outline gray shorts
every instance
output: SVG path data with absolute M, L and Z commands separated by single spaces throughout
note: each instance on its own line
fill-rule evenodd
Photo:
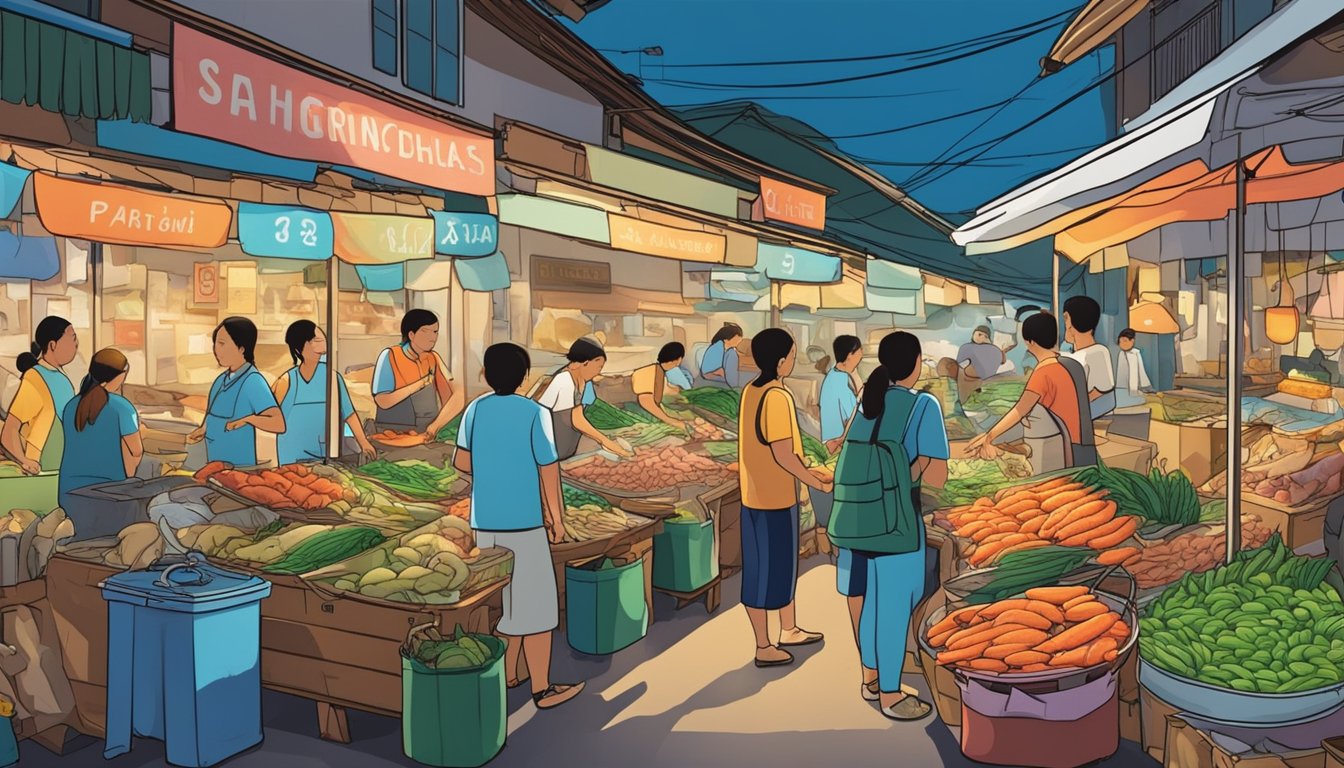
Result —
M 544 527 L 525 531 L 509 532 L 477 532 L 477 543 L 480 548 L 499 547 L 510 550 L 514 556 L 512 578 L 503 591 L 503 616 L 498 627 L 500 634 L 520 637 L 550 632 L 558 626 L 559 620 L 557 584 L 548 536 Z

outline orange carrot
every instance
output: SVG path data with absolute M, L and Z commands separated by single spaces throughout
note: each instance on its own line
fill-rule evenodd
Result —
M 936 660 L 938 664 L 943 665 L 951 664 L 962 661 L 978 658 L 988 649 L 990 644 L 985 642 L 957 650 L 945 650 L 938 652 Z
M 1009 504 L 1007 500 L 998 506 L 1000 513 L 1006 516 L 1016 517 L 1019 513 L 1040 508 L 1040 504 L 1033 494 L 1029 498 L 1025 498 Z
M 1130 516 L 1119 529 L 1107 535 L 1094 536 L 1090 533 L 1084 533 L 1062 542 L 1066 546 L 1072 546 L 1084 544 L 1094 549 L 1107 549 L 1121 543 L 1134 534 L 1138 527 L 1138 519 Z
M 1063 612 L 1059 606 L 1045 601 L 1032 599 L 1027 602 L 1026 610 L 1040 615 L 1051 621 L 1055 625 L 1062 625 L 1065 621 Z
M 1085 664 L 1090 666 L 1102 663 L 1105 659 L 1106 654 L 1117 650 L 1118 644 L 1114 638 L 1106 637 L 1102 637 L 1091 645 L 1087 653 Z
M 1049 618 L 1025 609 L 1014 609 L 1003 613 L 996 618 L 994 623 L 998 625 L 1013 623 L 1044 631 L 1051 628 L 1055 625 Z
M 1048 640 L 1048 636 L 1043 630 L 1028 628 L 1019 628 L 992 638 L 991 642 L 996 645 L 1000 644 L 1009 645 L 1025 644 L 1033 647 Z
M 1110 612 L 1109 607 L 1104 603 L 1097 601 L 1087 603 L 1083 603 L 1065 611 L 1065 617 L 1068 622 L 1082 622 L 1097 616 Z
M 971 617 L 980 612 L 980 606 L 971 606 L 950 613 L 944 618 L 935 624 L 930 628 L 928 633 L 930 636 L 942 633 L 946 631 L 955 629 L 967 623 Z
M 1008 665 L 1018 667 L 1026 667 L 1035 664 L 1044 664 L 1048 663 L 1051 657 L 1049 654 L 1031 650 L 1021 651 L 1007 656 L 1004 660 Z
M 1036 663 L 1024 666 L 1020 669 L 1024 673 L 1031 673 L 1045 671 L 1051 667 L 1046 663 Z
M 985 651 L 984 656 L 988 658 L 1002 660 L 1011 655 L 1022 652 L 1031 650 L 1031 644 L 1018 643 L 1009 645 L 993 644 Z
M 1042 501 L 1041 506 L 1042 510 L 1047 513 L 1051 513 L 1067 504 L 1083 499 L 1089 495 L 1089 491 L 1081 489 L 1054 493 Z
M 1059 525 L 1050 535 L 1055 538 L 1066 539 L 1078 534 L 1092 531 L 1115 518 L 1116 506 L 1114 502 L 1106 501 L 1093 501 L 1071 512 L 1069 516 L 1061 520 Z
M 1105 634 L 1119 618 L 1117 614 L 1109 611 L 1105 614 L 1096 616 L 1063 631 L 1039 645 L 1036 649 L 1042 652 L 1056 653 L 1075 649 L 1090 643 Z
M 1089 593 L 1089 588 L 1082 586 L 1059 586 L 1055 587 L 1041 587 L 1027 590 L 1025 594 L 1028 600 L 1038 600 L 1059 606 L 1071 599 Z
M 1085 666 L 1089 647 L 1084 647 L 1078 648 L 1055 654 L 1049 663 L 1053 667 L 1071 667 L 1076 666 L 1080 667 Z
M 973 627 L 965 630 L 949 639 L 947 648 L 953 651 L 986 642 L 992 643 L 997 637 L 1028 628 L 1014 624 L 1006 624 L 1001 626 Z
M 1098 563 L 1109 566 L 1122 564 L 1133 558 L 1140 556 L 1141 550 L 1135 547 L 1125 547 L 1119 549 L 1111 550 L 1101 553 L 1097 558 Z
M 1021 528 L 1021 532 L 1031 534 L 1038 534 L 1046 520 L 1043 515 L 1039 515 L 1024 522 Z
M 966 666 L 974 670 L 995 673 L 1006 672 L 1008 668 L 1006 664 L 1000 660 L 984 658 L 970 660 Z
M 1089 593 L 1073 598 L 1062 605 L 1065 611 L 1076 606 L 1084 603 L 1093 602 L 1097 600 L 1095 596 Z
M 978 615 L 987 620 L 992 620 L 1007 611 L 1017 609 L 1024 609 L 1028 607 L 1029 601 L 1023 598 L 1013 598 L 999 601 L 983 608 Z

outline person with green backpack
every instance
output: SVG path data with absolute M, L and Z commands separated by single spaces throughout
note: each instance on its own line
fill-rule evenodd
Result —
M 835 501 L 827 533 L 832 542 L 867 561 L 866 588 L 858 635 L 862 665 L 878 672 L 876 691 L 868 684 L 862 690 L 865 700 L 876 696 L 883 714 L 892 719 L 906 721 L 920 720 L 933 710 L 930 704 L 902 691 L 901 680 L 911 616 L 924 594 L 926 570 L 925 533 L 920 500 L 921 485 L 940 487 L 945 483 L 950 452 L 941 405 L 931 394 L 913 390 L 921 371 L 922 349 L 918 338 L 904 331 L 885 336 L 878 347 L 879 364 L 864 386 L 861 406 L 845 437 L 835 473 Z

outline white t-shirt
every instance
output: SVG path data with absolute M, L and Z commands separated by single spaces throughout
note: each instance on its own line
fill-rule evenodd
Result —
M 579 399 L 579 394 L 574 377 L 569 371 L 564 371 L 554 376 L 538 402 L 553 412 L 571 410 L 577 406 Z
M 1089 392 L 1095 390 L 1104 394 L 1115 389 L 1115 380 L 1110 352 L 1104 345 L 1095 344 L 1080 351 L 1074 351 L 1066 355 L 1081 364 L 1086 373 L 1087 388 Z

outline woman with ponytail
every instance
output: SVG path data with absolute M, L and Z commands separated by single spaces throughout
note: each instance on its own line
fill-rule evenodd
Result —
M 8 410 L 0 436 L 0 445 L 8 455 L 20 465 L 26 474 L 35 475 L 43 471 L 56 471 L 61 465 L 63 438 L 60 419 L 66 405 L 74 396 L 74 389 L 63 368 L 74 360 L 78 352 L 78 339 L 72 324 L 62 317 L 49 316 L 38 323 L 30 351 L 18 356 L 17 369 L 21 376 L 19 388 Z
M 241 467 L 256 465 L 256 433 L 258 429 L 275 434 L 284 433 L 286 428 L 284 417 L 265 379 L 255 366 L 254 357 L 259 332 L 253 322 L 243 317 L 228 317 L 213 331 L 214 354 L 218 363 L 226 369 L 212 384 L 207 401 L 207 412 L 203 424 L 186 437 L 189 444 L 205 440 L 208 461 L 220 461 Z
M 940 403 L 930 393 L 913 390 L 921 374 L 922 352 L 919 340 L 908 332 L 895 332 L 882 338 L 878 352 L 879 365 L 864 385 L 860 408 L 846 436 L 837 477 L 846 466 L 846 454 L 854 444 L 869 444 L 876 438 L 880 443 L 901 444 L 911 464 L 911 518 L 918 529 L 911 538 L 917 541 L 912 552 L 893 547 L 884 551 L 849 552 L 836 572 L 841 593 L 853 596 L 855 583 L 861 581 L 862 608 L 857 631 L 864 681 L 860 694 L 868 701 L 878 701 L 884 716 L 901 721 L 920 720 L 931 712 L 931 705 L 900 689 L 908 629 L 914 608 L 924 597 L 926 578 L 926 552 L 920 503 L 920 485 L 940 487 L 946 482 L 950 452 Z M 884 543 L 874 536 L 874 546 Z
M 95 353 L 77 396 L 66 405 L 62 421 L 65 449 L 60 468 L 59 490 L 60 504 L 64 507 L 69 493 L 84 487 L 124 480 L 135 475 L 144 452 L 136 409 L 121 393 L 129 367 L 126 356 L 112 347 Z

